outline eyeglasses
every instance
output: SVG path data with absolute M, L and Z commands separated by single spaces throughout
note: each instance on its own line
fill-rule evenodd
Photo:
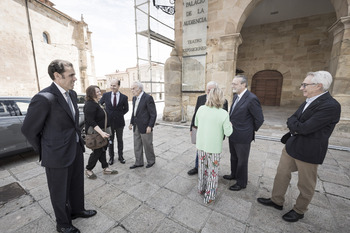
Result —
M 317 83 L 311 83 L 309 84 L 305 83 L 301 83 L 300 87 L 301 87 L 305 88 L 306 86 L 313 85 L 317 85 Z

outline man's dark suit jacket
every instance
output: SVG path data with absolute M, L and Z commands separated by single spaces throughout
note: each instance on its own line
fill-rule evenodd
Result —
M 73 162 L 75 158 L 78 144 L 77 145 L 76 134 L 79 136 L 79 144 L 82 148 L 82 151 L 85 151 L 84 144 L 79 126 L 79 110 L 77 104 L 77 93 L 71 90 L 70 95 L 75 111 L 75 118 L 74 120 L 70 109 L 65 99 L 62 94 L 53 82 L 52 85 L 44 89 L 32 98 L 27 114 L 22 127 L 22 132 L 34 148 L 39 154 L 42 162 L 42 166 L 49 168 L 62 168 L 70 166 Z M 53 94 L 45 98 L 46 92 Z
M 302 112 L 306 102 L 303 103 L 299 108 L 287 121 L 287 125 L 293 135 L 286 143 L 286 149 L 288 154 L 295 159 L 314 164 L 322 164 L 326 155 L 328 147 L 328 141 L 335 126 L 340 121 L 341 105 L 327 92 L 316 99 Z
M 205 95 L 198 96 L 196 104 L 194 113 L 192 119 L 190 129 L 190 131 L 192 131 L 192 127 L 196 125 L 194 125 L 195 118 L 197 111 L 198 110 L 200 106 L 205 105 L 207 97 L 206 93 Z M 228 103 L 226 99 L 225 100 L 223 107 L 224 110 L 228 111 Z
M 230 120 L 232 124 L 233 128 L 233 132 L 229 138 L 229 140 L 235 143 L 247 144 L 251 143 L 251 141 L 255 139 L 255 132 L 260 128 L 264 121 L 264 119 L 260 103 L 258 99 L 254 94 L 247 90 L 236 105 L 232 113 L 232 107 L 234 102 L 237 97 L 237 94 L 235 94 L 232 104 L 230 112 Z
M 116 107 L 113 107 L 113 103 L 111 101 L 111 96 L 114 92 L 108 92 L 103 94 L 102 98 L 100 100 L 101 105 L 105 104 L 105 108 L 108 115 L 108 119 L 110 123 L 110 126 L 115 129 L 118 128 L 123 128 L 125 125 L 125 121 L 124 116 L 129 110 L 128 101 L 128 97 L 120 92 L 119 101 Z
M 133 109 L 132 116 L 130 122 L 130 124 L 135 125 L 137 126 L 139 131 L 142 135 L 146 133 L 146 129 L 149 125 L 153 130 L 156 120 L 157 114 L 155 104 L 153 97 L 145 93 L 143 93 L 139 102 L 139 104 L 136 112 L 136 116 L 134 116 L 134 110 L 135 102 L 137 97 L 134 96 L 132 101 L 133 103 Z M 135 128 L 134 126 L 134 130 L 135 132 Z

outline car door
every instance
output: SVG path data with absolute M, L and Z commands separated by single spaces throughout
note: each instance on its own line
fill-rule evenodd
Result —
M 5 100 L 1 99 L 0 102 L 0 155 L 7 155 L 15 151 L 23 150 L 31 146 L 27 142 L 26 138 L 24 136 L 21 132 L 22 123 L 24 118 L 18 105 L 14 100 Z M 28 104 L 29 106 L 29 101 Z

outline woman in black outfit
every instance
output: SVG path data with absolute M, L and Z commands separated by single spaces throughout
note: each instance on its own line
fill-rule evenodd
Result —
M 101 97 L 102 97 L 101 92 L 98 86 L 92 85 L 86 89 L 86 101 L 84 107 L 85 123 L 85 127 L 86 133 L 90 126 L 98 133 L 104 138 L 109 138 L 110 135 L 102 130 L 105 126 L 105 117 L 107 117 L 106 113 L 102 107 L 98 102 Z M 89 158 L 85 173 L 89 179 L 94 179 L 97 177 L 92 170 L 95 167 L 98 160 L 101 162 L 104 174 L 115 174 L 119 173 L 115 170 L 111 170 L 108 166 L 106 159 L 106 154 L 107 144 L 106 146 L 98 149 L 94 149 Z M 108 122 L 107 125 L 108 128 Z

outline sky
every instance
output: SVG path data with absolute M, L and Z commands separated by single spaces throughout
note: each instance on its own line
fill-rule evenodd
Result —
M 116 70 L 123 71 L 127 68 L 136 66 L 137 62 L 135 28 L 135 23 L 134 0 L 50 0 L 55 4 L 55 8 L 75 19 L 80 20 L 82 15 L 91 33 L 93 54 L 95 59 L 96 76 L 100 77 L 106 74 L 114 73 Z M 152 44 L 152 54 L 161 57 L 169 57 L 170 49 L 153 48 Z M 138 25 L 146 24 L 147 20 L 146 18 L 138 20 Z M 156 11 L 159 15 L 164 18 L 164 13 Z M 147 47 L 138 46 L 144 51 Z M 164 58 L 160 58 L 165 62 Z

